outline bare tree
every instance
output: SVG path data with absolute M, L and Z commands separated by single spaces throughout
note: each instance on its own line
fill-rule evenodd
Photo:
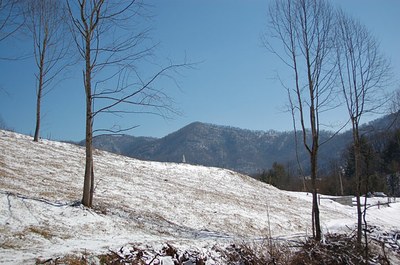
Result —
M 332 108 L 331 99 L 333 88 L 333 77 L 335 66 L 331 59 L 333 52 L 332 37 L 334 18 L 333 7 L 325 0 L 275 0 L 269 7 L 271 33 L 270 38 L 265 39 L 265 46 L 280 58 L 291 70 L 294 77 L 294 81 L 291 86 L 286 86 L 292 112 L 296 117 L 302 132 L 302 141 L 310 157 L 311 185 L 313 199 L 312 206 L 312 213 L 313 235 L 316 240 L 321 240 L 320 220 L 316 185 L 318 153 L 320 145 L 319 133 L 321 125 L 320 114 Z M 282 44 L 283 49 L 273 44 L 275 38 Z
M 66 64 L 61 62 L 65 56 L 68 49 L 68 45 L 69 41 L 65 38 L 67 32 L 66 15 L 67 15 L 65 5 L 63 1 L 55 0 L 28 0 L 26 1 L 20 1 L 26 17 L 25 24 L 33 40 L 33 51 L 37 72 L 35 75 L 36 79 L 36 124 L 35 128 L 34 141 L 38 142 L 40 135 L 41 109 L 42 98 L 54 88 L 54 82 L 58 74 L 63 70 Z
M 163 89 L 154 87 L 157 80 L 164 76 L 170 77 L 170 73 L 178 68 L 187 66 L 187 64 L 176 64 L 170 63 L 165 67 L 159 67 L 150 77 L 144 78 L 138 69 L 138 64 L 151 55 L 156 45 L 148 45 L 149 29 L 138 30 L 139 26 L 134 24 L 140 19 L 143 5 L 140 1 L 68 0 L 67 4 L 71 20 L 71 29 L 80 57 L 84 61 L 83 77 L 86 100 L 86 162 L 82 202 L 86 207 L 91 207 L 93 202 L 94 182 L 93 148 L 92 144 L 93 134 L 104 129 L 94 129 L 95 118 L 103 114 L 121 115 L 131 113 L 145 112 L 163 115 L 173 112 L 172 101 Z M 117 127 L 105 130 L 109 132 L 121 132 L 124 128 Z
M 337 20 L 336 49 L 340 85 L 351 123 L 352 127 L 355 168 L 357 207 L 357 242 L 361 245 L 362 229 L 362 214 L 360 198 L 363 179 L 361 171 L 362 156 L 361 151 L 361 137 L 359 127 L 361 119 L 365 114 L 373 112 L 382 106 L 384 102 L 383 92 L 382 88 L 386 85 L 389 77 L 390 70 L 390 66 L 388 62 L 379 52 L 379 48 L 377 42 L 366 28 L 357 21 L 344 14 L 343 11 L 339 11 Z

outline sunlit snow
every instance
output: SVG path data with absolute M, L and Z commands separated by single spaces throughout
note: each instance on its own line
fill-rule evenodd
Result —
M 224 169 L 173 163 L 148 162 L 95 150 L 95 184 L 94 209 L 87 209 L 79 204 L 83 183 L 84 161 L 84 148 L 70 144 L 44 140 L 34 144 L 31 137 L 0 130 L 0 263 L 13 264 L 32 263 L 38 257 L 46 258 L 84 252 L 95 253 L 104 253 L 111 249 L 117 249 L 127 244 L 146 244 L 154 246 L 169 242 L 184 248 L 206 248 L 212 245 L 238 241 L 254 241 L 270 236 L 283 238 L 298 235 L 305 237 L 311 233 L 311 196 L 306 193 L 285 192 L 241 174 Z M 356 208 L 345 206 L 324 198 L 320 205 L 323 232 L 348 232 L 355 228 Z M 388 206 L 371 207 L 367 215 L 370 224 L 378 226 L 381 231 L 400 231 L 400 202 Z

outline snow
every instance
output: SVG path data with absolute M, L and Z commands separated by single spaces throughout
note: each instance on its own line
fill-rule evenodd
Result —
M 94 151 L 95 182 L 94 209 L 88 209 L 78 204 L 81 198 L 85 157 L 83 148 L 70 144 L 45 140 L 35 143 L 30 137 L 7 131 L 0 131 L 0 264 L 19 264 L 34 263 L 36 258 L 49 258 L 84 252 L 98 254 L 130 244 L 145 245 L 159 250 L 164 243 L 169 242 L 183 249 L 197 249 L 204 252 L 214 245 L 242 241 L 252 241 L 269 236 L 269 230 L 274 238 L 288 238 L 294 235 L 306 236 L 311 234 L 311 194 L 296 192 L 285 192 L 241 174 L 229 170 L 184 164 L 151 162 L 133 159 L 97 150 Z M 355 227 L 356 207 L 345 206 L 325 198 L 320 205 L 322 227 L 324 232 L 347 232 Z M 388 206 L 370 207 L 367 217 L 370 224 L 379 227 L 381 231 L 400 231 L 400 205 L 399 201 Z

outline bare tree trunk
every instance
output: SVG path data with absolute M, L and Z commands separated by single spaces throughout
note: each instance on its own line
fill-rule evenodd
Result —
M 93 147 L 92 143 L 93 139 L 93 125 L 92 100 L 91 77 L 91 63 L 90 34 L 85 35 L 85 63 L 84 82 L 86 97 L 86 142 L 85 140 L 86 148 L 86 161 L 83 192 L 82 204 L 87 207 L 92 207 L 94 188 L 93 152 Z
M 357 206 L 356 204 L 357 212 L 357 243 L 361 245 L 362 231 L 362 221 L 361 200 L 360 198 L 361 194 L 361 179 L 362 181 L 361 172 L 361 152 L 360 141 L 359 137 L 357 121 L 354 119 L 352 120 L 353 128 L 353 142 L 355 165 L 356 190 L 356 200 Z
M 364 252 L 365 256 L 365 260 L 367 260 L 369 255 L 369 251 L 368 236 L 367 231 L 365 231 L 364 234 L 365 246 L 365 250 Z M 366 218 L 367 204 L 367 197 L 366 195 L 364 199 L 363 216 L 363 223 L 366 230 L 367 228 L 367 222 Z M 368 190 L 369 181 L 369 177 L 367 174 L 365 186 L 366 186 L 366 193 L 367 195 L 369 188 Z M 369 172 L 369 170 L 366 171 Z
M 353 143 L 354 150 L 355 168 L 356 190 L 356 197 L 357 219 L 357 243 L 360 247 L 362 243 L 362 229 L 363 219 L 362 221 L 363 213 L 361 203 L 361 190 L 363 177 L 362 176 L 362 170 L 361 165 L 362 161 L 361 148 L 361 144 L 359 136 L 358 126 L 356 125 L 357 126 L 353 126 L 353 137 L 354 145 Z
M 85 144 L 86 142 L 86 162 L 84 180 L 83 195 L 82 200 L 82 204 L 87 207 L 92 207 L 93 199 L 93 182 L 94 178 L 93 163 L 93 158 L 92 137 L 92 133 L 90 127 L 92 127 L 87 125 L 86 139 Z
M 315 230 L 315 240 L 319 241 L 321 238 L 320 218 L 318 202 L 318 192 L 316 183 L 317 175 L 317 149 L 315 149 L 311 155 L 311 173 L 312 191 L 312 195 L 313 199 L 312 202 L 312 206 L 313 220 L 314 224 L 313 226 Z
M 41 110 L 41 103 L 43 92 L 44 73 L 45 65 L 46 50 L 47 44 L 48 34 L 47 36 L 48 31 L 46 29 L 45 32 L 45 36 L 43 40 L 43 44 L 42 48 L 40 52 L 39 71 L 39 81 L 37 91 L 36 113 L 36 124 L 34 137 L 34 141 L 37 142 L 39 141 L 40 133 Z
M 85 143 L 86 147 L 86 161 L 83 192 L 82 204 L 87 207 L 92 207 L 93 197 L 93 181 L 94 177 L 93 164 L 93 149 L 92 145 L 93 135 L 91 106 L 91 102 L 90 97 L 87 98 L 86 115 L 86 139 Z
M 357 242 L 360 246 L 361 245 L 362 231 L 362 218 L 361 203 L 361 199 L 360 197 L 359 186 L 357 182 L 357 188 L 356 201 L 357 207 L 356 205 L 357 211 Z
M 34 141 L 37 142 L 38 142 L 40 135 L 40 128 L 41 110 L 41 106 L 42 90 L 40 86 L 39 86 L 36 102 L 36 124 L 35 128 Z

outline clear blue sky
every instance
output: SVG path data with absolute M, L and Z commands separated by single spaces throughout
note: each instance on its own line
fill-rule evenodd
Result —
M 136 115 L 125 116 L 122 122 L 125 126 L 140 125 L 129 133 L 133 135 L 162 137 L 194 121 L 198 121 L 238 127 L 255 130 L 292 130 L 291 115 L 283 111 L 287 100 L 285 92 L 274 78 L 276 72 L 284 69 L 280 62 L 262 46 L 260 36 L 265 33 L 268 20 L 268 0 L 203 0 L 153 0 L 145 2 L 153 4 L 151 11 L 155 15 L 151 22 L 153 29 L 152 38 L 161 43 L 157 51 L 158 58 L 171 58 L 178 61 L 185 57 L 194 62 L 203 61 L 194 70 L 184 71 L 178 79 L 181 88 L 171 87 L 170 94 L 183 114 L 168 121 L 156 116 Z M 16 61 L 0 61 L 0 87 L 0 115 L 9 127 L 19 132 L 30 134 L 34 133 L 35 117 L 35 88 L 33 59 Z M 43 99 L 42 136 L 46 138 L 79 140 L 83 139 L 85 130 L 84 121 L 85 116 L 84 97 L 80 66 L 76 66 L 70 72 L 73 76 L 60 82 L 58 87 Z M 380 41 L 382 51 L 391 61 L 398 81 L 400 70 L 400 1 L 396 0 L 332 0 L 333 4 L 338 5 L 366 25 Z M 29 51 L 32 45 L 29 39 L 21 39 L 0 43 L 0 55 L 4 55 L 22 50 Z M 98 119 L 95 125 L 106 128 L 114 124 L 116 120 Z M 341 122 L 346 118 L 339 114 L 330 116 L 331 123 Z M 399 85 L 394 85 L 391 89 L 395 89 Z

